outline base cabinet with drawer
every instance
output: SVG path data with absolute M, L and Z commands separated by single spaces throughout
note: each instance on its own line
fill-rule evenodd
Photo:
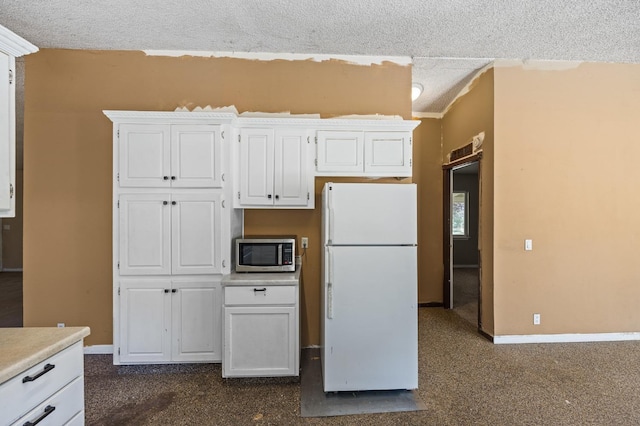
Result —
M 51 425 L 84 424 L 84 364 L 82 342 L 80 341 L 55 354 L 0 385 L 0 425 Z
M 223 280 L 224 290 L 224 326 L 223 377 L 257 377 L 298 376 L 300 347 L 299 336 L 299 285 L 269 284 L 269 280 L 263 281 L 256 280 L 242 285 L 231 285 Z M 299 280 L 299 274 L 271 274 L 297 276 L 296 284 Z M 251 274 L 243 274 L 250 279 Z

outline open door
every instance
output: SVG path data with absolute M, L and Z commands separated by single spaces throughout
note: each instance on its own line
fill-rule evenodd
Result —
M 465 168 L 475 163 L 478 165 L 477 192 L 474 203 L 478 203 L 481 198 L 481 182 L 480 177 L 481 153 L 477 154 L 443 166 L 443 286 L 443 305 L 445 309 L 453 309 L 456 305 L 454 301 L 456 297 L 454 269 L 454 244 L 453 228 L 455 224 L 453 219 L 454 211 L 454 171 Z M 480 331 L 482 322 L 481 308 L 482 304 L 481 280 L 482 266 L 481 254 L 478 243 L 473 243 L 478 251 L 477 256 L 477 288 L 472 290 L 477 291 L 477 326 Z M 463 316 L 474 323 L 473 314 L 469 309 L 474 307 L 466 302 Z M 477 225 L 477 238 L 480 242 L 480 230 L 479 223 L 481 212 L 478 204 L 478 212 L 474 229 Z M 468 298 L 468 286 L 463 286 L 464 292 L 459 294 L 464 294 L 463 302 Z M 463 272 L 468 275 L 465 269 L 456 270 L 458 275 Z M 463 244 L 459 240 L 457 244 Z M 465 280 L 460 283 L 469 282 Z M 470 203 L 467 198 L 466 203 Z

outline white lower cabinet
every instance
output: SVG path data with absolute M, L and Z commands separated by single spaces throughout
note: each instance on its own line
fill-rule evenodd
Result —
M 224 325 L 224 338 L 223 377 L 250 377 L 295 376 L 299 375 L 299 303 L 297 286 L 261 285 L 251 286 L 225 286 Z
M 46 359 L 6 382 L 0 385 L 0 425 L 24 425 L 28 424 L 59 425 L 68 424 L 72 419 L 77 419 L 78 424 L 84 424 L 84 377 L 82 340 Z
M 158 279 L 148 278 L 120 280 L 120 337 L 119 358 L 121 363 L 217 362 L 221 361 L 221 322 L 220 277 L 207 279 Z

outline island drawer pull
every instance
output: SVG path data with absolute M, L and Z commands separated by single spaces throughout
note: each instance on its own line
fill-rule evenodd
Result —
M 34 381 L 43 375 L 55 368 L 55 365 L 51 364 L 46 364 L 43 370 L 37 374 L 33 376 L 25 376 L 22 380 L 23 383 Z
M 254 288 L 253 291 L 256 292 L 266 292 L 267 289 L 265 288 Z
M 44 413 L 38 417 L 38 418 L 33 421 L 29 421 L 25 422 L 23 426 L 34 426 L 39 423 L 49 415 L 55 410 L 55 406 L 48 405 L 48 406 L 44 408 Z

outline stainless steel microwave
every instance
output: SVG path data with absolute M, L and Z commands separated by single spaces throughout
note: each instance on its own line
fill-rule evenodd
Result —
M 235 245 L 236 263 L 235 268 L 236 272 L 291 272 L 295 271 L 295 247 L 296 241 L 295 237 L 248 237 L 237 239 Z

